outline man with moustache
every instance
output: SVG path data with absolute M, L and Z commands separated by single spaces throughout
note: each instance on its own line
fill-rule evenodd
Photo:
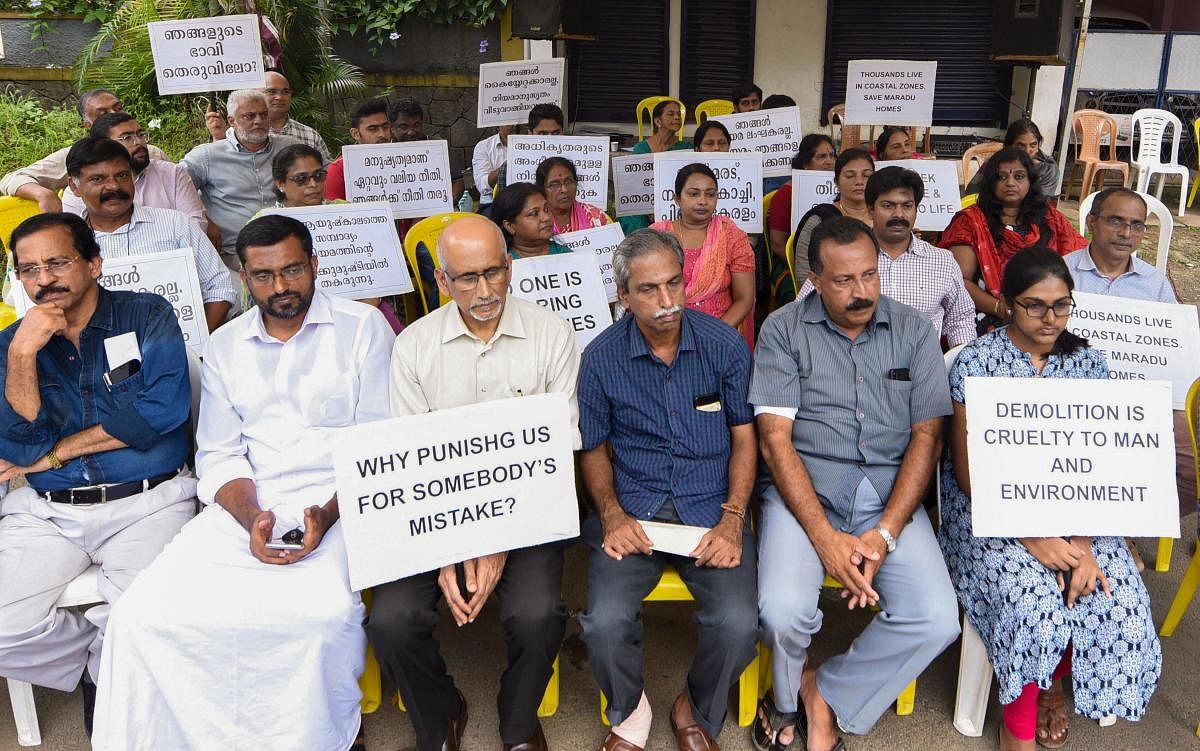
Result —
M 388 104 L 386 99 L 377 97 L 356 103 L 349 113 L 350 135 L 356 145 L 373 145 L 389 143 L 391 139 L 391 130 L 388 115 Z M 340 156 L 328 164 L 325 188 L 325 199 L 330 200 L 346 199 L 344 159 Z
M 756 744 L 786 746 L 798 735 L 802 748 L 841 749 L 840 731 L 865 735 L 901 691 L 959 634 L 957 599 L 922 502 L 941 449 L 943 418 L 952 412 L 942 355 L 931 323 L 918 311 L 880 295 L 877 241 L 869 229 L 855 218 L 834 217 L 814 230 L 809 248 L 810 276 L 818 293 L 790 303 L 768 317 L 761 331 L 748 400 L 755 406 L 760 447 L 771 479 L 764 490 L 759 542 L 759 609 L 766 642 L 772 651 L 773 700 L 764 699 L 754 731 Z M 847 651 L 815 669 L 807 665 L 807 648 L 820 627 L 819 593 L 826 573 L 842 584 L 850 608 L 878 605 L 881 611 Z
M 28 484 L 4 496 L 0 506 L 0 676 L 70 692 L 83 680 L 85 731 L 91 732 L 91 712 L 111 606 L 193 515 L 196 481 L 184 467 L 190 448 L 188 367 L 183 338 L 171 306 L 157 294 L 106 290 L 98 285 L 102 263 L 99 247 L 84 220 L 72 214 L 50 213 L 28 218 L 13 231 L 11 247 L 16 276 L 35 305 L 17 323 L 0 332 L 0 372 L 5 396 L 0 401 L 0 482 L 23 474 Z M 98 588 L 105 602 L 80 612 L 54 606 L 69 583 L 95 563 L 99 565 Z
M 291 217 L 270 214 L 250 222 L 237 237 L 242 277 L 256 306 L 213 334 L 204 357 L 196 459 L 199 500 L 208 506 L 170 543 L 130 589 L 111 619 L 113 651 L 102 659 L 94 750 L 239 748 L 348 749 L 360 728 L 358 678 L 364 666 L 363 606 L 358 594 L 350 589 L 333 472 L 332 447 L 338 429 L 387 417 L 387 366 L 394 335 L 378 309 L 316 290 L 317 261 L 307 227 Z M 298 549 L 277 549 L 272 541 L 298 539 Z

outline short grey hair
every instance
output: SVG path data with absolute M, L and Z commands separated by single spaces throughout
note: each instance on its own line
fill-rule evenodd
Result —
M 265 109 L 267 105 L 267 100 L 266 96 L 261 89 L 241 89 L 232 91 L 227 97 L 226 107 L 227 112 L 230 117 L 236 117 L 243 104 L 253 100 L 261 101 Z
M 98 96 L 106 94 L 121 100 L 111 90 L 104 88 L 95 88 L 86 91 L 81 94 L 77 104 L 77 111 L 81 120 L 86 120 L 86 109 L 91 100 Z
M 672 233 L 648 228 L 644 228 L 631 233 L 614 250 L 612 259 L 614 279 L 618 289 L 628 292 L 630 268 L 633 261 L 642 256 L 657 252 L 668 251 L 674 255 L 682 268 L 684 264 L 684 253 L 679 241 Z

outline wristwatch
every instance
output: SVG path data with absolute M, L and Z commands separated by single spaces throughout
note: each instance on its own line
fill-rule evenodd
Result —
M 878 525 L 875 529 L 885 541 L 887 554 L 893 553 L 897 546 L 897 542 L 894 536 L 885 528 L 881 525 Z
M 53 447 L 50 451 L 45 454 L 43 458 L 44 458 L 53 470 L 61 469 L 65 465 L 58 457 Z

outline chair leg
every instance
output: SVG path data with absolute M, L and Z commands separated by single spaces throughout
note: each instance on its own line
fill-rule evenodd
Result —
M 1159 540 L 1155 563 L 1155 570 L 1158 572 L 1167 572 L 1170 568 L 1174 539 L 1167 537 L 1159 538 Z
M 1178 202 L 1178 211 L 1177 215 L 1182 218 L 1185 214 L 1185 195 L 1188 191 L 1188 186 L 1190 173 L 1181 174 L 1181 183 Z M 1193 191 L 1195 186 L 1193 184 Z
M 600 717 L 602 725 L 608 728 L 609 722 L 606 714 L 607 704 L 607 699 L 603 692 L 599 692 L 600 706 Z
M 964 614 L 962 629 L 962 640 L 953 725 L 960 734 L 969 737 L 980 737 L 983 732 L 986 710 L 992 682 L 992 672 L 986 649 L 980 637 Z
M 1200 177 L 1195 181 L 1193 182 L 1187 203 L 1188 208 L 1192 207 L 1196 197 L 1197 193 L 1200 188 Z
M 757 646 L 758 652 L 759 681 L 757 687 L 759 699 L 765 696 L 770 689 L 772 684 L 772 675 L 771 671 L 772 659 L 772 654 L 769 647 L 760 641 Z
M 33 694 L 32 687 L 29 683 L 8 679 L 8 686 L 17 734 L 18 744 L 22 746 L 38 746 L 42 743 Z
M 1169 610 L 1160 632 L 1161 637 L 1170 637 L 1174 632 L 1186 611 L 1200 584 L 1200 548 L 1193 556 L 1179 588 Z
M 537 717 L 550 717 L 556 714 L 559 705 L 560 685 L 560 660 L 557 656 L 553 664 L 553 670 L 537 712 Z
M 1095 174 L 1094 163 L 1085 163 L 1081 180 L 1078 201 L 1082 202 L 1090 187 Z
M 899 716 L 906 716 L 912 714 L 915 704 L 916 680 L 914 679 L 901 693 L 897 698 L 896 705 L 896 714 Z
M 753 723 L 759 695 L 759 680 L 760 670 L 758 662 L 759 658 L 757 654 L 739 677 L 738 688 L 738 726 L 747 727 Z

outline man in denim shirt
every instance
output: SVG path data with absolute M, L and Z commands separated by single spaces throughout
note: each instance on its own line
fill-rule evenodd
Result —
M 88 224 L 74 214 L 41 214 L 22 223 L 12 235 L 13 264 L 27 294 L 36 303 L 19 322 L 0 332 L 0 364 L 5 396 L 0 402 L 0 481 L 25 474 L 28 484 L 0 500 L 0 676 L 66 691 L 74 689 L 86 667 L 93 678 L 98 674 L 100 648 L 111 605 L 194 513 L 195 479 L 182 467 L 190 450 L 188 368 L 183 338 L 170 303 L 155 294 L 103 290 L 96 282 L 101 273 L 100 249 Z M 82 613 L 54 608 L 66 585 L 93 564 L 100 565 L 99 588 L 105 602 Z M 85 675 L 85 727 L 90 734 L 90 706 L 95 688 Z

